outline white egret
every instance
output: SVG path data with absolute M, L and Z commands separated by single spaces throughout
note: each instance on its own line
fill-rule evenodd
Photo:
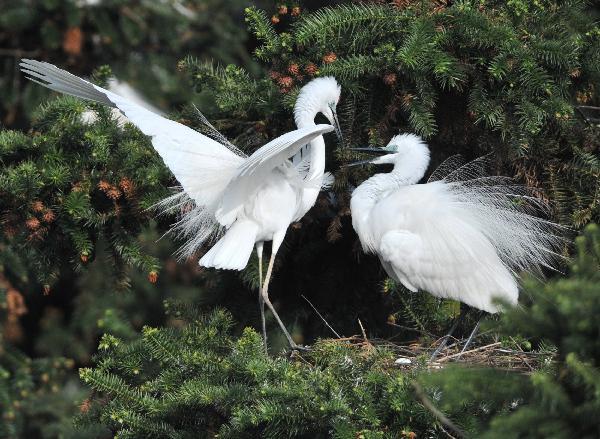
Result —
M 209 239 L 220 238 L 200 260 L 201 266 L 238 270 L 246 266 L 255 244 L 260 257 L 264 241 L 272 240 L 272 253 L 260 296 L 272 312 L 292 347 L 297 348 L 268 298 L 268 286 L 275 256 L 282 242 L 289 224 L 301 217 L 310 206 L 308 200 L 322 185 L 323 173 L 312 172 L 313 166 L 322 167 L 321 163 L 316 161 L 310 166 L 308 176 L 288 161 L 305 145 L 315 138 L 334 130 L 332 126 L 306 123 L 300 129 L 285 134 L 263 146 L 248 157 L 229 142 L 220 143 L 186 126 L 160 116 L 116 94 L 95 85 L 45 62 L 23 59 L 20 67 L 31 80 L 56 91 L 118 108 L 145 134 L 151 137 L 153 146 L 182 186 L 183 191 L 161 202 L 163 209 L 186 208 L 182 218 L 173 228 L 188 240 L 179 253 L 183 256 L 190 256 Z M 337 119 L 328 100 L 319 110 L 333 122 Z M 318 155 L 319 141 L 311 154 Z
M 331 174 L 325 173 L 325 142 L 323 136 L 319 135 L 315 137 L 292 158 L 292 169 L 301 176 L 300 186 L 302 190 L 294 196 L 298 203 L 294 214 L 293 221 L 298 221 L 314 206 L 321 188 L 329 185 L 332 180 Z M 297 127 L 301 129 L 315 126 L 315 118 L 320 113 L 324 115 L 336 129 L 337 135 L 341 139 L 341 130 L 337 118 L 336 109 L 341 93 L 341 88 L 333 77 L 324 77 L 314 79 L 304 86 L 300 91 L 294 107 L 294 116 Z M 265 346 L 267 341 L 264 310 L 265 301 L 272 310 L 272 306 L 268 302 L 268 287 L 272 272 L 275 256 L 283 240 L 284 234 L 273 239 L 272 245 L 271 256 L 264 282 L 260 284 L 259 300 L 262 332 Z M 256 247 L 259 263 L 259 279 L 262 279 L 262 267 L 263 241 L 257 241 Z M 296 347 L 288 333 L 282 326 L 291 346 Z
M 542 267 L 551 267 L 557 256 L 556 251 L 561 243 L 560 226 L 531 214 L 544 204 L 528 195 L 525 188 L 515 184 L 509 178 L 484 175 L 484 159 L 479 159 L 457 168 L 452 159 L 438 168 L 426 184 L 417 184 L 423 177 L 429 165 L 430 153 L 428 146 L 417 136 L 408 134 L 394 136 L 385 148 L 352 148 L 354 150 L 383 155 L 377 158 L 356 163 L 393 164 L 392 172 L 374 175 L 355 189 L 351 199 L 352 222 L 365 252 L 377 254 L 387 274 L 413 292 L 420 290 L 426 291 L 438 297 L 454 299 L 489 313 L 495 313 L 502 309 L 495 299 L 516 305 L 518 297 L 518 273 L 522 271 L 538 271 Z

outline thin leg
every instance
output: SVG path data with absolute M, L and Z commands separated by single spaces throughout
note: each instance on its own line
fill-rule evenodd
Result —
M 482 318 L 483 317 L 480 317 L 475 326 L 469 337 L 468 337 L 467 341 L 461 351 L 459 356 L 456 358 L 460 358 L 460 357 L 467 349 L 470 344 L 477 333 L 479 329 Z
M 298 349 L 299 347 L 293 340 L 272 304 L 269 298 L 268 293 L 268 289 L 273 267 L 277 251 L 283 239 L 283 235 L 279 237 L 274 237 L 272 246 L 272 250 L 270 259 L 266 275 L 264 281 L 262 292 L 262 297 L 265 304 L 269 307 L 281 329 L 284 333 L 292 349 Z
M 255 244 L 258 257 L 259 265 L 259 291 L 258 295 L 259 305 L 261 317 L 261 327 L 265 352 L 267 352 L 267 334 L 266 330 L 265 309 L 265 305 L 262 294 L 263 278 L 263 267 L 262 262 L 263 246 L 264 242 L 259 242 Z
M 444 337 L 442 341 L 436 350 L 434 351 L 429 360 L 430 362 L 434 361 L 434 360 L 442 349 L 444 349 L 447 344 L 450 337 L 456 329 L 462 319 L 462 316 L 459 316 L 455 321 L 449 332 Z

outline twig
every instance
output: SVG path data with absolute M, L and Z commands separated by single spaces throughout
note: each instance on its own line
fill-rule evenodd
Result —
M 359 318 L 357 318 L 364 340 L 369 343 L 365 330 L 362 324 L 362 323 Z
M 440 427 L 440 428 L 445 435 L 449 438 L 452 439 L 456 439 L 456 437 L 451 434 L 446 430 L 444 428 L 441 424 Z
M 342 338 L 331 326 L 325 319 L 311 302 L 302 294 L 301 295 L 301 296 L 311 307 L 321 319 L 324 323 L 335 335 L 338 339 Z
M 488 349 L 492 347 L 498 346 L 501 345 L 501 342 L 496 342 L 491 344 L 479 347 L 465 352 L 461 352 L 444 357 L 439 359 L 438 362 L 444 362 L 450 359 L 457 357 L 459 357 L 464 354 L 468 354 Z
M 431 337 L 433 337 L 433 333 L 417 328 L 406 326 L 405 326 L 390 322 L 387 322 L 388 325 L 402 329 L 417 332 L 424 335 Z
M 417 396 L 425 407 L 438 419 L 438 421 L 452 431 L 456 437 L 461 438 L 465 438 L 466 436 L 464 432 L 458 427 L 437 408 L 429 399 L 425 394 L 421 386 L 417 382 L 413 382 L 413 387 L 415 390 Z
M 367 337 L 365 329 L 362 323 L 359 318 L 357 318 L 359 325 L 361 329 L 362 334 L 364 341 L 364 345 L 367 350 L 368 351 L 372 351 L 370 350 L 374 349 L 374 345 L 371 343 Z

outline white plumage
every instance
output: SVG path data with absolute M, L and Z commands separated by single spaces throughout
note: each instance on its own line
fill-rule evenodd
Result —
M 389 276 L 400 282 L 411 291 L 424 290 L 438 297 L 455 299 L 492 314 L 500 310 L 494 299 L 500 299 L 511 304 L 517 304 L 518 286 L 517 276 L 520 271 L 539 271 L 542 266 L 551 267 L 557 256 L 556 251 L 561 243 L 559 226 L 531 214 L 544 206 L 540 201 L 528 196 L 525 188 L 504 177 L 491 177 L 484 174 L 485 158 L 453 168 L 453 159 L 441 166 L 425 184 L 418 184 L 429 165 L 429 148 L 417 135 L 396 135 L 385 148 L 355 148 L 368 152 L 377 152 L 386 155 L 367 162 L 378 164 L 393 164 L 393 170 L 386 174 L 377 174 L 364 182 L 353 192 L 351 202 L 353 224 L 365 251 L 377 254 Z
M 275 256 L 283 240 L 289 224 L 301 218 L 314 203 L 321 186 L 329 181 L 324 172 L 325 154 L 322 134 L 333 131 L 334 127 L 327 125 L 316 125 L 313 118 L 321 111 L 332 123 L 336 123 L 335 106 L 339 98 L 340 88 L 332 78 L 316 79 L 306 86 L 298 101 L 296 116 L 299 129 L 285 134 L 263 146 L 248 157 L 237 148 L 226 141 L 220 143 L 188 127 L 158 115 L 129 100 L 75 76 L 48 63 L 24 59 L 20 66 L 31 80 L 53 90 L 117 108 L 145 134 L 151 137 L 153 146 L 180 183 L 183 190 L 156 205 L 161 211 L 178 210 L 187 211 L 172 229 L 187 240 L 180 252 L 181 256 L 191 256 L 208 240 L 223 235 L 199 261 L 201 266 L 239 270 L 245 268 L 255 245 L 259 256 L 262 281 L 262 250 L 264 241 L 272 241 L 272 253 L 264 283 L 261 287 L 261 314 L 263 314 L 263 301 L 269 306 L 292 346 L 296 346 L 268 299 L 268 286 Z M 295 165 L 289 160 L 306 145 L 310 145 L 310 157 Z M 306 93 L 307 89 L 316 93 Z

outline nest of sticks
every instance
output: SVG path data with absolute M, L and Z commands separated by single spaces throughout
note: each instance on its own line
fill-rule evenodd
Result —
M 553 360 L 554 354 L 551 352 L 527 351 L 517 348 L 508 348 L 500 341 L 489 340 L 489 336 L 476 339 L 464 350 L 467 339 L 457 339 L 453 337 L 442 337 L 429 344 L 425 344 L 418 342 L 399 344 L 388 340 L 378 339 L 368 339 L 362 335 L 329 340 L 336 343 L 347 343 L 358 348 L 368 351 L 377 347 L 384 348 L 394 353 L 398 357 L 392 366 L 404 369 L 420 368 L 441 369 L 447 365 L 457 363 L 472 367 L 490 367 L 522 373 L 530 373 L 543 367 Z M 488 342 L 482 342 L 485 338 Z

